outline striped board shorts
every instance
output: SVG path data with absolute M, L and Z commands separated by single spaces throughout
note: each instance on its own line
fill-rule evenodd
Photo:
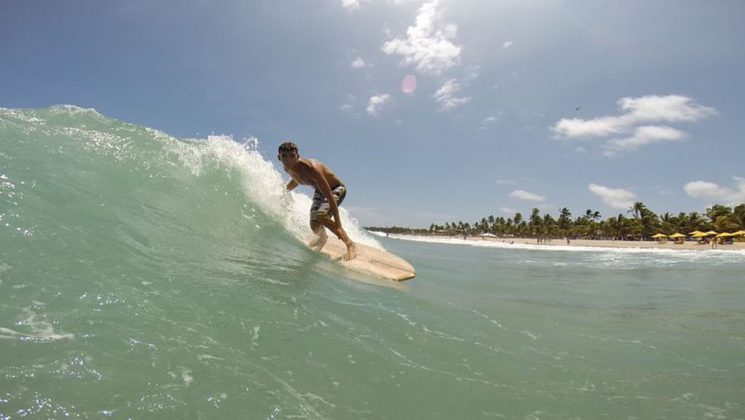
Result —
M 327 199 L 319 189 L 316 189 L 313 196 L 313 202 L 310 211 L 310 220 L 313 221 L 317 220 L 321 216 L 325 216 L 331 218 L 333 218 L 330 212 L 330 205 Z M 345 197 L 347 192 L 346 187 L 342 184 L 341 184 L 332 190 L 332 194 L 336 199 L 337 206 L 341 204 Z

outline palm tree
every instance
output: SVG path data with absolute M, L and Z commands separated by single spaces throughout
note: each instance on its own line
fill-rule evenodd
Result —
M 529 225 L 531 229 L 533 236 L 540 236 L 540 232 L 542 223 L 542 220 L 540 216 L 540 210 L 537 208 L 533 208 L 531 213 Z
M 716 231 L 719 232 L 734 232 L 739 228 L 739 224 L 735 221 L 733 215 L 721 215 L 716 218 L 713 224 Z
M 556 222 L 550 214 L 546 213 L 543 218 L 544 234 L 551 238 L 558 236 L 558 228 Z
M 497 217 L 493 225 L 493 232 L 491 233 L 497 234 L 501 234 L 505 233 L 506 229 L 506 222 L 505 218 L 500 216 L 501 217 Z
M 619 236 L 622 240 L 626 240 L 630 233 L 631 235 L 633 226 L 630 220 L 623 216 L 623 214 L 619 214 L 617 218 L 617 223 Z
M 594 213 L 591 209 L 587 209 L 584 217 L 589 221 L 597 221 L 601 216 L 599 211 L 594 211 Z
M 707 209 L 707 215 L 713 224 L 720 216 L 731 216 L 733 213 L 731 208 L 723 205 L 716 204 Z
M 521 213 L 518 212 L 514 214 L 513 221 L 514 226 L 513 230 L 516 236 L 521 234 L 521 228 L 523 224 L 523 217 Z
M 745 230 L 745 204 L 741 204 L 739 205 L 734 207 L 733 212 L 733 217 L 734 221 L 738 224 L 740 230 Z
M 677 222 L 676 224 L 677 219 L 668 212 L 665 212 L 661 217 L 661 230 L 666 234 L 670 234 L 674 233 L 677 227 Z
M 621 213 L 616 217 L 611 217 L 606 220 L 607 233 L 615 239 L 625 239 L 628 230 L 628 226 L 627 220 Z
M 629 209 L 626 213 L 632 213 L 634 218 L 635 219 L 639 220 L 641 218 L 644 211 L 647 210 L 646 206 L 641 202 L 635 202 Z
M 642 202 L 635 202 L 628 211 L 628 213 L 632 213 L 636 222 L 638 222 L 641 238 L 642 239 L 647 238 L 652 235 L 653 231 L 659 228 L 660 223 L 657 215 L 646 207 Z
M 685 226 L 686 233 L 691 232 L 697 230 L 707 230 L 707 222 L 701 214 L 697 212 L 689 212 L 686 218 L 686 228 Z

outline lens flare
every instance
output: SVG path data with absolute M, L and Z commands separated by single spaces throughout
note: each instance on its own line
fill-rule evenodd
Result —
M 406 94 L 410 94 L 414 92 L 416 88 L 417 84 L 416 76 L 412 75 L 408 75 L 403 78 L 401 85 L 401 88 L 402 92 Z

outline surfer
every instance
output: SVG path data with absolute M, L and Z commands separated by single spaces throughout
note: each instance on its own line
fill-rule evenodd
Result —
M 346 196 L 346 187 L 331 170 L 328 166 L 319 161 L 312 159 L 301 159 L 296 145 L 291 142 L 285 142 L 278 147 L 278 158 L 282 163 L 286 172 L 290 175 L 291 179 L 286 186 L 287 190 L 291 191 L 299 185 L 308 185 L 314 187 L 313 203 L 310 210 L 310 228 L 318 236 L 309 245 L 313 248 L 320 249 L 324 246 L 328 238 L 324 228 L 325 227 L 335 234 L 340 240 L 344 242 L 347 248 L 346 260 L 354 259 L 358 251 L 356 246 L 349 238 L 342 226 L 339 214 L 338 207 Z

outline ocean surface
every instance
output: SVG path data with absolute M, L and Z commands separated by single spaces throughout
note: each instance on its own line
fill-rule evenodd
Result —
M 345 210 L 344 222 L 354 239 L 398 254 L 416 266 L 417 278 L 402 284 L 360 279 L 305 247 L 308 195 L 282 192 L 282 176 L 258 150 L 257 141 L 215 136 L 205 139 L 176 139 L 164 133 L 108 118 L 91 109 L 60 106 L 31 110 L 0 109 L 0 418 L 216 418 L 585 419 L 745 419 L 745 253 L 729 251 L 651 251 L 470 246 L 462 243 L 433 243 L 378 237 L 364 231 Z

